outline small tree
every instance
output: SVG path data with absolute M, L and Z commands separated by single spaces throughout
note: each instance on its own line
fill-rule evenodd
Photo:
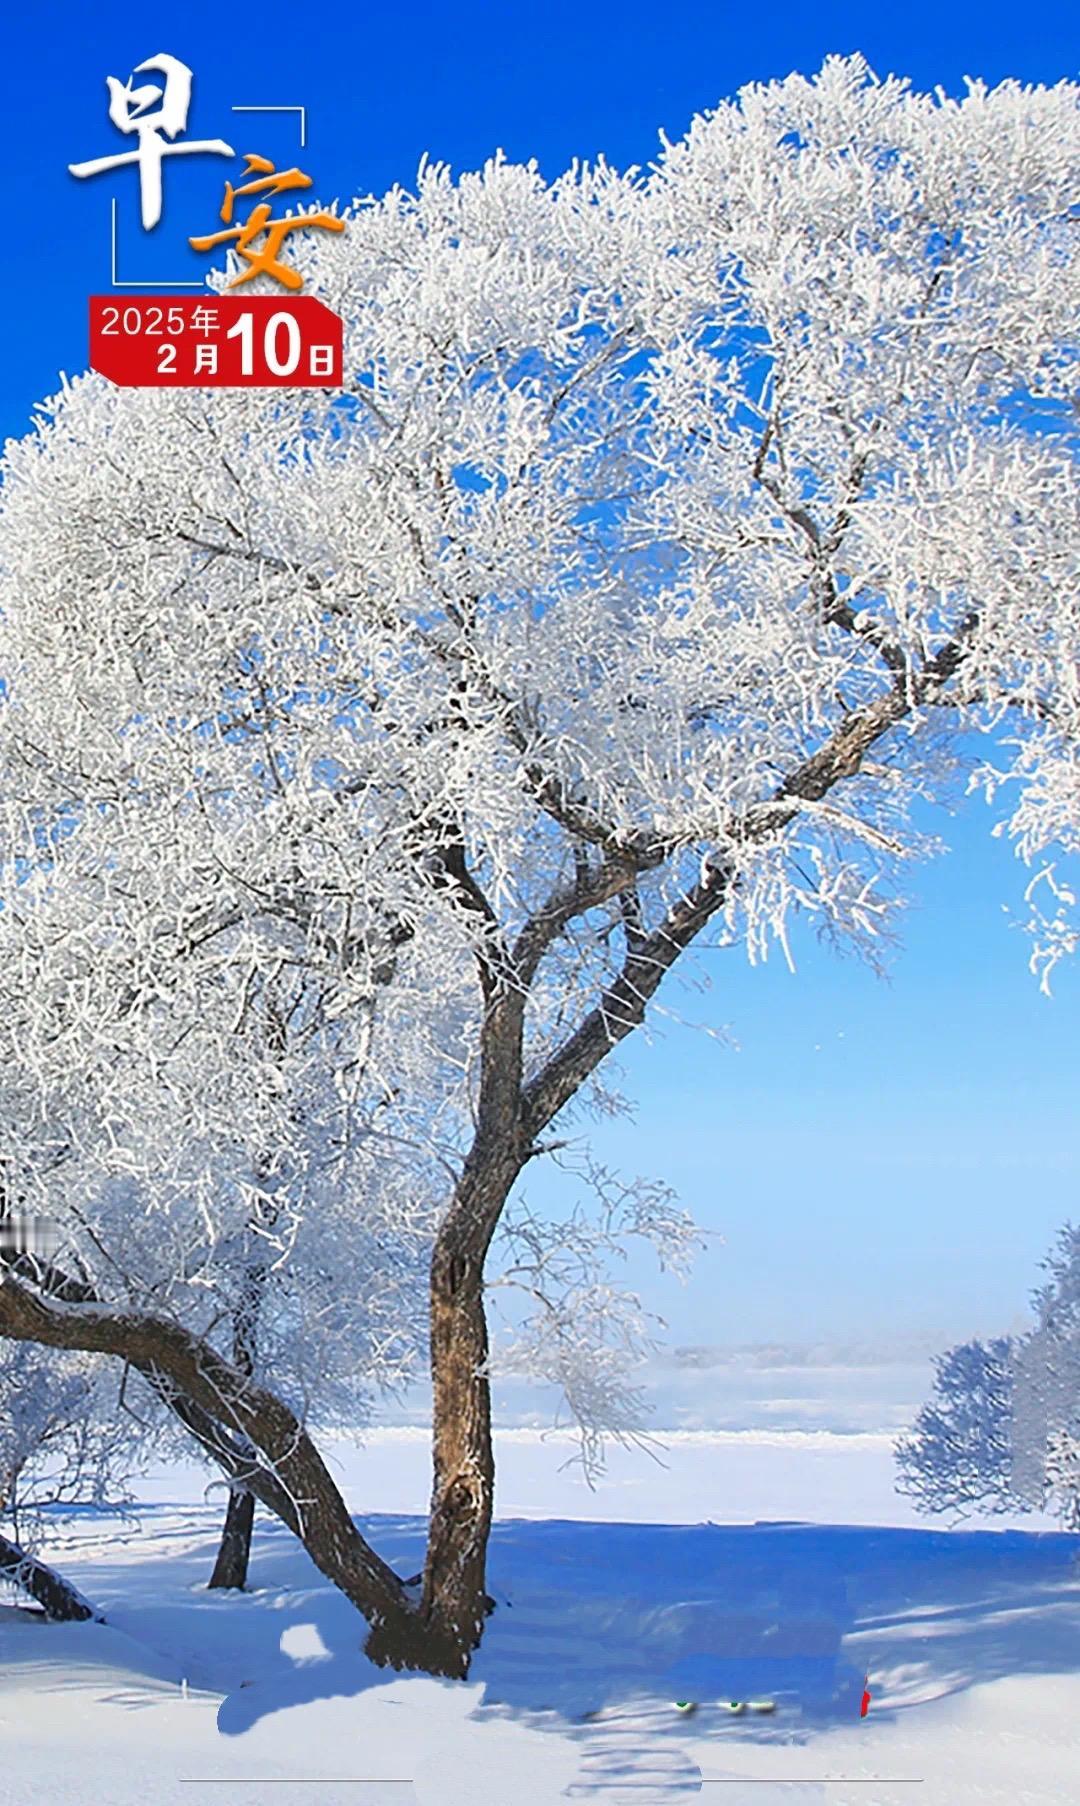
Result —
M 1033 860 L 1071 818 L 1080 709 L 1075 466 L 1069 411 L 1076 275 L 1077 89 L 972 88 L 959 103 L 874 79 L 860 59 L 830 59 L 818 75 L 748 89 L 667 146 L 649 178 L 581 167 L 553 183 L 499 160 L 460 180 L 425 166 L 416 190 L 350 208 L 344 233 L 293 237 L 304 275 L 346 319 L 342 393 L 117 391 L 96 377 L 66 385 L 29 439 L 8 448 L 4 474 L 0 740 L 6 855 L 0 1066 L 23 1185 L 95 1263 L 95 1302 L 71 1303 L 11 1276 L 0 1287 L 0 1334 L 116 1356 L 173 1388 L 197 1435 L 284 1522 L 369 1620 L 372 1659 L 461 1676 L 482 1632 L 494 1482 L 485 1291 L 510 1194 L 571 1113 L 590 1104 L 611 1053 L 644 1023 L 666 976 L 710 935 L 760 958 L 799 917 L 873 948 L 904 864 L 925 846 L 911 819 L 963 770 L 974 732 L 987 736 L 986 788 L 1016 787 L 1011 826 Z M 315 1142 L 385 1105 L 382 1135 L 348 1171 L 347 1208 L 300 1188 L 301 1215 L 348 1239 L 348 1216 L 421 1199 L 436 1221 L 427 1285 L 434 1420 L 431 1518 L 422 1587 L 416 1599 L 354 1527 L 287 1384 L 242 1370 L 213 1311 L 184 1317 L 191 1275 L 127 1287 L 115 1272 L 129 1234 L 192 1206 L 215 1216 L 207 1161 L 186 1168 L 192 1113 L 231 1136 L 250 1109 L 276 1162 L 290 1168 L 308 1141 L 279 1088 L 215 1092 L 246 997 L 283 964 L 317 978 L 322 1010 L 367 1052 L 351 1067 L 320 1032 L 301 1054 L 343 1087 Z M 689 1231 L 665 1208 L 639 1222 L 664 1245 Z M 371 1019 L 374 972 L 394 953 L 393 979 Z M 56 1138 L 77 1150 L 65 1172 L 47 1161 Z M 548 1345 L 569 1377 L 565 1319 Z M 1033 434 L 1024 413 L 1037 398 L 1049 430 Z
M 934 1398 L 920 1410 L 911 1429 L 897 1443 L 898 1489 L 912 1498 L 919 1510 L 930 1512 L 981 1510 L 993 1513 L 1015 1509 L 1012 1480 L 1013 1377 L 1011 1340 L 1006 1337 L 987 1342 L 975 1340 L 953 1348 L 935 1359 Z
M 937 1359 L 933 1400 L 921 1409 L 912 1427 L 898 1442 L 899 1489 L 912 1497 L 918 1509 L 933 1512 L 1056 1510 L 1068 1527 L 1080 1530 L 1080 1230 L 1068 1226 L 1044 1264 L 1051 1280 L 1033 1294 L 1034 1326 L 1022 1336 L 962 1344 Z
M 1080 1436 L 1080 1228 L 1067 1224 L 1042 1266 L 1049 1279 L 1032 1296 L 1034 1328 L 1017 1342 L 1013 1358 L 1015 1400 L 1013 1418 L 1015 1491 L 1036 1505 L 1056 1510 L 1070 1528 L 1080 1529 L 1080 1489 L 1077 1485 L 1076 1445 Z

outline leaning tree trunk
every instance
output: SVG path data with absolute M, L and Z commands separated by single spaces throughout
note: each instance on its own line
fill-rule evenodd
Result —
M 100 1614 L 86 1601 L 74 1586 L 46 1564 L 31 1556 L 17 1544 L 0 1535 L 0 1571 L 37 1602 L 44 1610 L 47 1617 L 60 1621 L 104 1621 Z
M 112 1308 L 86 1295 L 91 1289 L 60 1274 L 42 1290 L 33 1290 L 19 1278 L 0 1272 L 0 1336 L 119 1358 L 138 1370 L 233 1481 L 238 1479 L 301 1541 L 314 1563 L 377 1630 L 389 1620 L 414 1621 L 420 1616 L 401 1579 L 367 1542 L 357 1528 L 332 1477 L 305 1428 L 287 1404 L 260 1383 L 241 1374 L 210 1345 L 174 1321 L 121 1307 Z M 396 1665 L 441 1670 L 422 1661 L 403 1658 Z M 403 1633 L 402 1648 L 413 1647 Z

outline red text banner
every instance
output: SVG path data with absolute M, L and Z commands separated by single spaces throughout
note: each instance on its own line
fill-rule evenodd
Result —
M 113 295 L 90 296 L 90 364 L 93 369 L 121 386 L 190 387 L 291 387 L 328 389 L 342 386 L 342 319 L 315 297 L 231 296 L 167 297 L 152 301 Z

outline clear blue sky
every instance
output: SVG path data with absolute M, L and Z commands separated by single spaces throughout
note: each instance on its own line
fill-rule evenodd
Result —
M 914 876 L 915 902 L 888 985 L 864 969 L 797 942 L 799 972 L 792 978 L 779 959 L 754 972 L 734 953 L 705 955 L 716 980 L 711 995 L 672 993 L 666 1001 L 691 1019 L 730 1025 L 741 1050 L 728 1051 L 693 1030 L 667 1025 L 661 1046 L 634 1048 L 626 1060 L 627 1088 L 640 1100 L 636 1127 L 605 1126 L 596 1145 L 613 1163 L 669 1177 L 696 1212 L 726 1237 L 685 1292 L 649 1286 L 678 1340 L 718 1341 L 900 1333 L 927 1326 L 948 1335 L 1006 1325 L 1023 1303 L 1039 1257 L 1066 1216 L 1080 1214 L 1077 1120 L 1077 974 L 1063 974 L 1052 1002 L 1039 995 L 1001 904 L 1019 909 L 1024 876 L 1006 846 L 987 840 L 988 814 L 973 804 L 962 821 L 938 823 L 954 853 Z M 189 132 L 290 161 L 297 154 L 293 116 L 232 114 L 233 105 L 307 105 L 309 143 L 302 159 L 323 199 L 410 183 L 422 153 L 469 169 L 497 148 L 555 174 L 574 156 L 644 164 L 655 154 L 658 127 L 678 136 L 693 114 L 751 80 L 816 68 L 827 52 L 861 50 L 876 69 L 957 92 L 965 75 L 1047 82 L 1080 72 L 1080 35 L 1063 0 L 1031 6 L 775 4 L 769 8 L 697 3 L 599 5 L 345 5 L 145 8 L 102 2 L 92 7 L 43 4 L 12 9 L 4 32 L 3 125 L 7 155 L 0 434 L 21 433 L 33 402 L 86 362 L 86 294 L 109 284 L 109 199 L 120 197 L 121 273 L 194 280 L 206 265 L 185 249 L 184 232 L 213 229 L 224 166 L 213 159 L 178 159 L 166 172 L 165 218 L 150 240 L 138 233 L 133 171 L 77 183 L 65 166 L 118 148 L 107 119 L 104 80 L 163 50 L 184 59 L 197 75 Z

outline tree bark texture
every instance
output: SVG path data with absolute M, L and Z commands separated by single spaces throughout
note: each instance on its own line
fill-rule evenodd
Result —
M 247 1586 L 254 1520 L 255 1498 L 249 1488 L 235 1481 L 230 1489 L 226 1514 L 214 1568 L 208 1586 L 210 1590 L 242 1590 Z M 254 1371 L 258 1323 L 266 1281 L 265 1260 L 250 1262 L 244 1273 L 240 1298 L 234 1319 L 233 1358 L 237 1370 L 248 1378 Z
M 73 1585 L 46 1564 L 31 1556 L 16 1543 L 0 1535 L 0 1573 L 4 1574 L 39 1604 L 49 1619 L 68 1622 L 105 1621 Z
M 225 1520 L 213 1571 L 208 1586 L 211 1590 L 243 1590 L 247 1585 L 256 1498 L 250 1491 L 234 1486 L 230 1490 Z

